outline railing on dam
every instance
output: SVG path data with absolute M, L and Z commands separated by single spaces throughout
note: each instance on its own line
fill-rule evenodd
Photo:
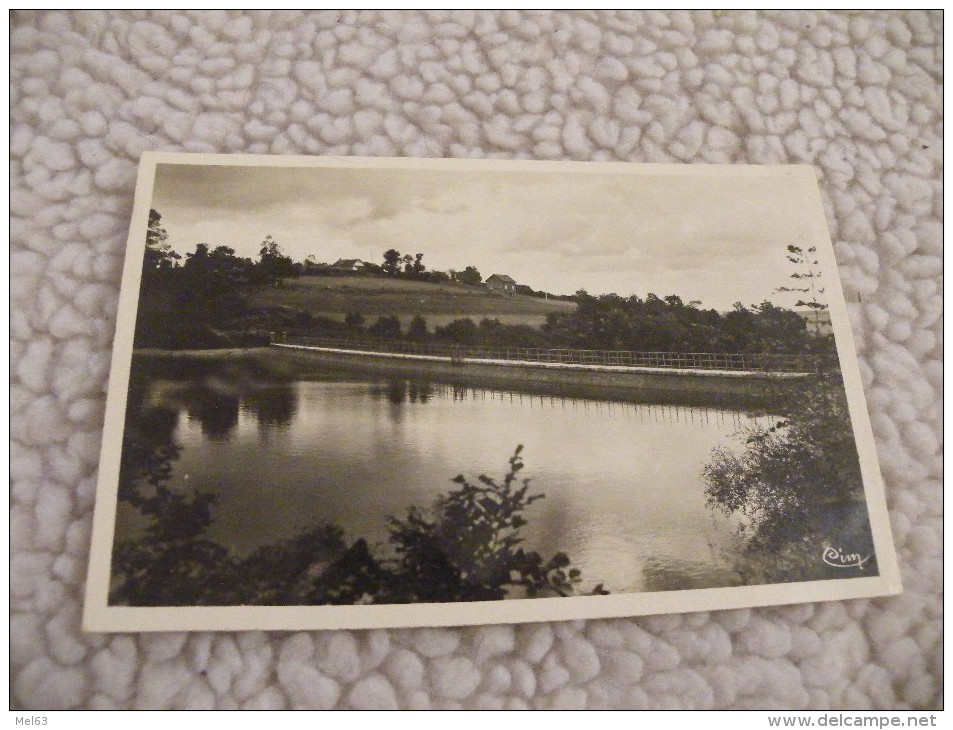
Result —
M 577 365 L 621 366 L 700 370 L 775 372 L 815 372 L 816 366 L 810 357 L 765 353 L 657 352 L 511 347 L 485 347 L 422 343 L 392 340 L 355 339 L 275 335 L 273 343 L 391 354 L 416 355 L 448 358 L 452 361 L 479 360 L 500 360 L 539 363 L 553 363 Z

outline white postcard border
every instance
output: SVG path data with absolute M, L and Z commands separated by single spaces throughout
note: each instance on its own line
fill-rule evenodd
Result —
M 118 498 L 117 485 L 146 230 L 157 164 L 287 167 L 292 166 L 445 170 L 564 172 L 568 174 L 699 175 L 776 175 L 782 170 L 790 176 L 792 187 L 804 201 L 823 272 L 836 272 L 836 264 L 813 167 L 802 165 L 657 165 L 609 162 L 552 162 L 517 160 L 273 156 L 146 152 L 140 162 L 122 280 L 105 417 L 83 620 L 83 630 L 97 632 L 353 629 L 424 626 L 444 626 L 551 621 L 701 611 L 871 597 L 898 594 L 902 589 L 869 416 L 863 396 L 863 386 L 839 276 L 825 276 L 831 317 L 865 488 L 867 506 L 878 562 L 879 576 L 767 585 L 559 598 L 541 598 L 459 603 L 338 606 L 121 607 L 108 605 L 111 558 Z

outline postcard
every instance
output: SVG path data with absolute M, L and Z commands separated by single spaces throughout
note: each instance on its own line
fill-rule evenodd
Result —
M 695 611 L 885 595 L 901 591 L 881 480 L 846 310 L 814 171 L 808 166 L 714 166 L 512 161 L 286 157 L 147 153 L 141 159 L 123 278 L 105 422 L 84 619 L 88 631 L 306 629 L 489 624 Z

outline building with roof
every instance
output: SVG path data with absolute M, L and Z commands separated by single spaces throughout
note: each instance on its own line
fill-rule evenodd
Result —
M 367 270 L 371 267 L 369 264 L 359 259 L 339 259 L 331 265 L 334 268 L 339 270 L 343 269 L 356 272 Z
M 515 293 L 517 284 L 514 279 L 507 275 L 494 274 L 486 279 L 485 284 L 490 290 L 503 292 L 511 294 Z

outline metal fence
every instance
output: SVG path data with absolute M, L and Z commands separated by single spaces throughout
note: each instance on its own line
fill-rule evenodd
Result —
M 513 347 L 497 348 L 442 344 L 419 343 L 393 340 L 354 339 L 275 335 L 272 343 L 383 353 L 443 357 L 458 362 L 469 360 L 497 360 L 575 365 L 619 366 L 732 371 L 789 372 L 812 372 L 816 369 L 812 359 L 800 356 L 765 353 L 733 353 L 653 352 Z

